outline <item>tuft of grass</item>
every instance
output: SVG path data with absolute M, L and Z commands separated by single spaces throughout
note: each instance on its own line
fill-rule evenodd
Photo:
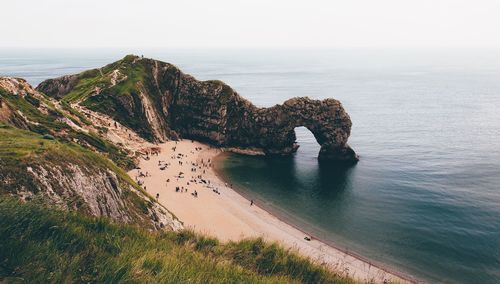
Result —
M 55 109 L 49 108 L 47 115 L 40 112 L 35 104 L 29 100 L 30 96 L 25 96 L 24 98 L 18 95 L 12 94 L 0 89 L 0 96 L 4 98 L 6 103 L 11 109 L 16 110 L 22 113 L 27 119 L 33 123 L 30 127 L 30 130 L 42 134 L 51 134 L 70 128 L 65 124 L 57 120 L 63 117 L 63 115 Z M 40 102 L 37 100 L 39 105 Z
M 350 279 L 344 278 L 295 254 L 275 244 L 269 244 L 260 239 L 221 244 L 217 240 L 198 235 L 190 231 L 174 232 L 148 232 L 132 226 L 113 224 L 107 219 L 87 217 L 76 213 L 61 212 L 45 206 L 41 200 L 23 204 L 14 198 L 5 196 L 0 196 L 0 263 L 0 280 L 6 281 L 20 279 L 24 282 L 42 283 L 49 282 L 88 282 L 167 283 L 355 283 Z
M 96 69 L 84 72 L 80 75 L 79 80 L 75 87 L 61 100 L 63 103 L 70 104 L 74 102 L 79 102 L 84 100 L 88 97 L 95 92 L 96 88 L 104 88 L 110 84 L 110 79 L 102 74 Z
M 80 121 L 81 122 L 87 125 L 92 125 L 92 121 L 91 123 L 84 115 L 73 108 L 68 102 L 62 101 L 61 100 L 61 104 L 62 108 L 74 116 L 78 118 L 79 121 L 77 121 L 71 117 L 69 115 L 68 118 L 70 119 L 78 125 L 80 125 Z

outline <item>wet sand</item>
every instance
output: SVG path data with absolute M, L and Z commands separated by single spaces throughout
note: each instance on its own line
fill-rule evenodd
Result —
M 286 247 L 296 249 L 299 253 L 328 266 L 334 270 L 365 282 L 373 281 L 378 284 L 387 281 L 411 283 L 414 281 L 405 277 L 394 271 L 391 273 L 386 269 L 375 266 L 368 261 L 334 247 L 314 238 L 308 241 L 303 238 L 310 235 L 279 219 L 257 205 L 250 205 L 250 201 L 246 199 L 234 190 L 217 175 L 212 166 L 218 154 L 222 154 L 221 150 L 195 141 L 187 140 L 177 142 L 171 141 L 158 145 L 161 151 L 158 155 L 149 155 L 147 160 L 141 158 L 140 169 L 130 171 L 129 175 L 140 183 L 154 197 L 159 194 L 158 200 L 184 223 L 185 227 L 217 238 L 223 241 L 236 240 L 252 237 L 262 237 L 269 241 L 276 241 Z

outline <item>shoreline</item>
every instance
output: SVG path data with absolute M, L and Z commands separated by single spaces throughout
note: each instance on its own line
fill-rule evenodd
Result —
M 268 241 L 275 242 L 331 269 L 342 275 L 348 276 L 358 281 L 380 283 L 388 282 L 407 283 L 417 283 L 418 281 L 398 271 L 391 269 L 316 237 L 285 220 L 281 216 L 261 206 L 250 206 L 250 200 L 236 190 L 230 187 L 226 177 L 217 170 L 216 163 L 223 162 L 226 152 L 222 149 L 191 140 L 182 140 L 166 142 L 158 145 L 160 153 L 141 160 L 139 165 L 141 169 L 129 171 L 130 176 L 141 183 L 146 191 L 152 196 L 158 195 L 158 201 L 179 218 L 184 224 L 186 228 L 191 228 L 197 232 L 215 237 L 222 241 L 236 241 L 247 238 L 261 237 Z M 310 241 L 304 240 L 305 236 L 312 237 Z
M 371 265 L 390 274 L 392 274 L 410 283 L 422 283 L 414 278 L 392 268 L 387 267 L 380 263 L 367 258 L 345 247 L 341 247 L 332 241 L 328 241 L 302 229 L 297 225 L 290 221 L 285 217 L 276 212 L 281 209 L 272 209 L 272 206 L 265 206 L 266 202 L 258 202 L 253 205 L 265 211 L 281 222 L 301 232 L 306 236 L 309 236 L 313 240 L 323 243 L 323 244 Z M 222 152 L 214 157 L 214 163 L 212 167 L 214 172 L 219 179 L 226 183 L 230 183 L 231 181 L 223 172 L 223 171 L 217 164 L 223 163 L 226 156 L 232 154 L 228 152 Z M 250 202 L 250 200 L 262 200 L 251 197 L 236 186 L 231 186 L 231 189 Z

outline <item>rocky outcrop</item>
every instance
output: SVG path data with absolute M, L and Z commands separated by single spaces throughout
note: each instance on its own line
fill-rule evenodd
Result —
M 33 103 L 33 101 L 38 99 L 35 99 L 32 94 L 37 93 L 24 79 L 9 77 L 0 77 L 0 122 L 8 123 L 22 129 L 29 129 L 29 122 L 23 113 L 18 110 L 13 109 L 8 103 L 8 101 L 4 98 L 2 94 L 10 93 L 20 97 L 31 98 Z
M 351 127 L 351 120 L 339 101 L 333 99 L 315 100 L 304 97 L 291 99 L 280 105 L 268 108 L 258 108 L 237 94 L 232 88 L 220 81 L 199 81 L 189 75 L 183 73 L 174 65 L 150 59 L 146 59 L 135 56 L 127 56 L 122 60 L 98 69 L 75 75 L 70 78 L 88 78 L 88 74 L 97 74 L 92 80 L 69 79 L 65 77 L 48 80 L 40 84 L 36 89 L 56 98 L 75 97 L 76 92 L 83 93 L 88 95 L 78 97 L 81 105 L 93 110 L 105 113 L 111 113 L 117 121 L 135 130 L 145 138 L 152 141 L 160 141 L 180 137 L 200 140 L 224 147 L 231 147 L 261 151 L 266 154 L 287 155 L 295 152 L 297 147 L 294 127 L 304 126 L 312 132 L 321 147 L 319 159 L 351 162 L 355 162 L 359 159 L 347 143 Z M 88 85 L 88 81 L 103 82 L 111 82 L 111 77 L 117 72 L 127 75 L 126 79 L 115 85 L 110 84 Z M 145 100 L 144 95 L 148 96 L 149 100 Z M 82 88 L 89 89 L 82 92 Z
M 60 77 L 55 81 L 49 79 L 41 83 L 38 87 L 43 89 L 47 91 L 47 93 L 51 93 L 54 97 L 58 98 L 62 98 L 63 95 L 69 93 L 70 90 L 75 87 L 76 84 L 78 79 L 77 76 L 73 75 L 67 75 L 65 76 Z
M 9 191 L 27 200 L 41 196 L 49 200 L 51 204 L 66 210 L 79 211 L 96 217 L 105 216 L 122 223 L 139 224 L 147 228 L 178 230 L 182 228 L 182 224 L 177 220 L 164 208 L 137 190 L 121 181 L 113 171 L 106 169 L 90 170 L 77 164 L 63 164 L 47 166 L 34 164 L 26 168 L 26 173 L 32 182 L 32 189 L 21 187 L 16 190 Z M 130 194 L 138 196 L 136 200 L 129 198 Z
M 32 94 L 36 93 L 35 89 L 33 89 L 31 85 L 26 82 L 26 80 L 20 78 L 8 77 L 0 77 L 0 90 L 17 95 L 23 95 Z
M 266 154 L 287 155 L 296 151 L 298 147 L 296 143 L 295 128 L 301 126 L 308 128 L 313 134 L 321 147 L 319 158 L 324 159 L 344 161 L 357 161 L 357 156 L 347 144 L 352 122 L 339 101 L 333 99 L 319 100 L 313 100 L 306 97 L 289 99 L 283 104 L 268 108 L 258 108 L 240 96 L 226 85 L 220 82 L 199 82 L 189 79 L 182 80 L 175 102 L 172 106 L 171 128 L 176 130 L 181 137 L 185 137 L 208 141 L 219 146 L 260 149 Z

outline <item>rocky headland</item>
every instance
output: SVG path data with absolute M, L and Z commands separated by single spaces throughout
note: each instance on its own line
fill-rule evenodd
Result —
M 181 137 L 203 141 L 217 146 L 226 147 L 245 153 L 249 152 L 276 155 L 289 155 L 297 150 L 294 127 L 304 126 L 312 132 L 321 148 L 318 158 L 331 161 L 356 162 L 359 158 L 347 144 L 352 124 L 350 118 L 340 102 L 334 99 L 314 100 L 307 97 L 292 98 L 282 104 L 267 108 L 256 107 L 223 82 L 214 80 L 200 81 L 189 75 L 185 74 L 172 64 L 131 55 L 120 60 L 99 69 L 90 70 L 79 74 L 46 80 L 38 86 L 37 90 L 68 104 L 81 106 L 97 112 L 109 115 L 118 122 L 131 128 L 143 138 L 152 142 L 161 142 Z

